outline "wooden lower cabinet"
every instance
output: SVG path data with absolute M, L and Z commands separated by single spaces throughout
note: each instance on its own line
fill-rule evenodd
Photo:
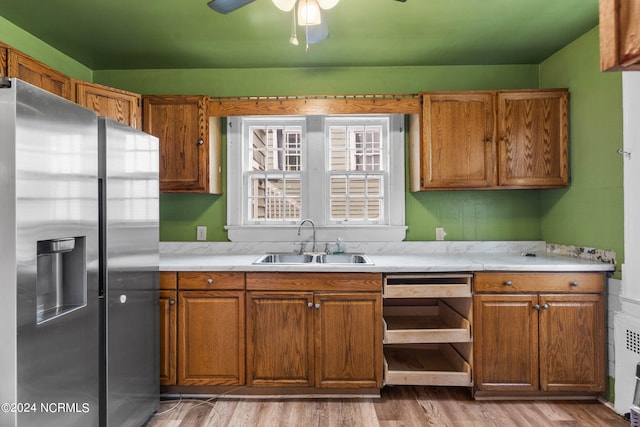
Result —
M 176 340 L 177 322 L 176 315 L 176 311 L 177 292 L 169 290 L 159 290 L 160 312 L 159 332 L 160 336 L 160 385 L 176 385 L 176 357 L 177 353 Z
M 581 281 L 567 279 L 568 274 L 558 274 L 557 289 L 564 289 L 564 285 L 576 287 L 574 291 L 562 293 L 482 293 L 483 288 L 497 289 L 494 284 L 484 283 L 481 278 L 476 285 L 481 291 L 474 296 L 474 379 L 476 395 L 480 395 L 484 392 L 498 392 L 530 394 L 596 394 L 605 390 L 605 337 L 604 296 L 602 292 L 580 293 Z M 511 278 L 508 274 L 504 274 L 504 282 L 508 288 L 528 287 L 535 282 L 535 274 Z M 594 275 L 583 274 L 584 284 L 592 288 Z M 604 288 L 604 276 L 600 274 L 600 290 Z M 553 282 L 553 274 L 546 273 L 545 278 Z M 547 283 L 541 283 L 541 287 L 554 288 Z
M 309 304 L 313 305 L 313 294 L 309 292 L 292 293 L 250 292 L 248 296 L 247 325 L 248 352 L 247 357 L 248 370 L 246 383 L 250 386 L 288 386 L 307 387 L 313 385 L 313 321 Z
M 382 388 L 382 300 L 380 292 L 318 291 L 308 290 L 286 291 L 247 291 L 247 386 L 341 388 Z M 312 283 L 321 276 L 315 275 L 313 280 L 306 280 L 304 275 L 298 275 L 301 283 Z M 330 275 L 340 281 L 345 275 L 333 275 L 327 273 L 327 283 L 331 283 Z M 292 280 L 294 276 L 288 276 L 282 283 Z M 250 288 L 249 273 L 246 288 Z
M 178 346 L 178 385 L 242 385 L 245 381 L 245 351 L 244 344 L 245 316 L 244 291 L 179 291 L 178 296 L 179 311 Z

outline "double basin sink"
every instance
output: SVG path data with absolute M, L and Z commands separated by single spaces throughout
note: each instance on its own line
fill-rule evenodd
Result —
M 269 265 L 288 264 L 373 264 L 369 258 L 365 254 L 353 253 L 334 254 L 318 253 L 299 254 L 285 253 L 267 253 L 256 260 L 253 264 L 265 264 Z

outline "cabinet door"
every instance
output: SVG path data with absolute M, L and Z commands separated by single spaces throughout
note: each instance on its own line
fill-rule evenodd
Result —
M 316 351 L 315 356 L 315 383 L 316 387 L 335 388 L 382 388 L 382 302 L 380 293 L 329 293 L 327 294 L 316 294 L 314 302 Z
M 7 76 L 7 49 L 4 45 L 0 45 L 0 74 L 3 76 Z
M 640 15 L 640 0 L 599 0 L 599 7 L 600 62 L 602 71 L 623 71 L 640 70 L 640 40 L 637 35 L 640 30 L 640 23 L 638 19 Z
M 247 386 L 313 386 L 313 294 L 309 292 L 290 293 L 268 292 L 249 292 L 248 296 L 247 319 Z
M 177 330 L 176 315 L 176 307 L 177 291 L 159 290 L 159 299 L 160 313 L 159 320 L 160 342 L 160 385 L 176 385 L 176 357 L 177 353 L 176 346 L 176 334 Z
M 604 335 L 604 305 L 603 296 L 598 294 L 578 294 L 566 295 L 542 294 L 540 298 L 539 342 L 540 346 L 540 385 L 542 390 L 551 391 L 599 392 L 604 391 L 605 372 L 604 367 L 604 352 L 605 348 Z
M 421 187 L 426 188 L 462 188 L 487 187 L 495 183 L 494 152 L 494 95 L 490 93 L 468 93 L 423 94 L 423 120 L 421 161 Z
M 179 291 L 179 300 L 178 385 L 244 385 L 245 379 L 245 304 L 243 291 Z
M 140 114 L 141 106 L 141 95 L 92 83 L 84 82 L 76 82 L 76 102 L 81 105 L 98 113 L 98 115 L 107 117 L 137 129 L 141 129 L 141 118 Z
M 511 294 L 484 294 L 474 296 L 474 380 L 476 389 L 481 390 L 530 391 L 538 390 L 538 313 L 535 308 L 538 303 L 538 295 L 526 294 L 519 295 Z
M 71 79 L 63 74 L 43 64 L 28 56 L 14 50 L 9 50 L 8 57 L 8 77 L 16 77 L 26 82 L 67 99 L 73 100 Z
M 160 190 L 167 192 L 210 192 L 209 153 L 208 98 L 203 96 L 144 96 L 143 101 L 143 130 L 159 138 L 160 148 Z
M 568 186 L 568 92 L 564 90 L 498 92 L 498 171 L 498 182 L 500 186 L 549 188 Z

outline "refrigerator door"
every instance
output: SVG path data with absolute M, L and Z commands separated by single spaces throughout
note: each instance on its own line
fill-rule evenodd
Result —
M 10 88 L 0 88 L 0 196 L 3 214 L 0 229 L 3 284 L 0 291 L 3 303 L 0 336 L 3 347 L 0 362 L 0 401 L 16 405 L 16 411 L 0 413 L 0 426 L 97 426 L 99 418 L 98 331 L 98 232 L 97 117 L 93 112 L 21 81 L 12 79 Z
M 157 408 L 159 399 L 159 315 L 158 296 L 159 274 L 159 159 L 157 138 L 101 116 L 98 127 L 100 159 L 99 172 L 101 183 L 101 217 L 102 289 L 102 324 L 106 357 L 103 361 L 103 401 L 102 426 L 141 426 Z

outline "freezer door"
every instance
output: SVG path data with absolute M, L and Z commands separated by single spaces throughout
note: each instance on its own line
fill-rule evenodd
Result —
M 158 321 L 159 249 L 159 177 L 158 138 L 103 117 L 99 119 L 99 149 L 100 153 L 99 174 L 101 182 L 101 230 L 102 274 L 104 311 L 102 319 L 105 353 L 105 359 L 102 373 L 105 404 L 101 415 L 105 426 L 138 426 L 156 410 L 159 399 L 159 325 Z
M 158 357 L 159 337 L 157 330 L 159 314 L 158 291 L 132 291 L 128 292 L 110 292 L 108 300 L 109 326 L 107 331 L 108 359 L 107 392 L 107 426 L 136 427 L 143 425 L 158 407 L 159 377 L 159 361 Z
M 15 144 L 15 199 L 2 199 L 2 203 L 15 203 L 16 232 L 15 261 L 17 273 L 15 284 L 10 282 L 2 286 L 16 286 L 16 348 L 17 372 L 15 377 L 4 377 L 1 382 L 5 384 L 16 378 L 17 402 L 33 404 L 32 410 L 18 413 L 15 420 L 19 427 L 49 425 L 86 427 L 98 425 L 98 348 L 98 240 L 97 117 L 93 112 L 21 81 L 12 80 L 15 93 L 15 141 L 0 141 Z

